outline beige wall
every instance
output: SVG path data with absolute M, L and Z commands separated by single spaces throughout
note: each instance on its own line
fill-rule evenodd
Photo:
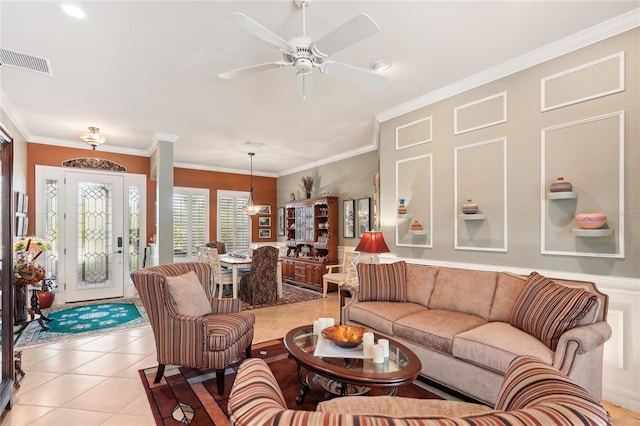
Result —
M 399 257 L 541 269 L 636 278 L 640 277 L 640 204 L 637 186 L 639 180 L 639 88 L 638 75 L 639 29 L 615 37 L 384 122 L 380 128 L 381 188 L 381 229 L 394 254 Z M 432 248 L 396 246 L 396 162 L 425 154 L 431 155 L 433 171 L 431 182 L 423 181 L 423 188 L 433 185 L 433 211 L 426 216 L 433 219 Z M 625 52 L 626 88 L 622 92 L 544 112 L 540 108 L 541 78 L 620 52 Z M 560 137 L 566 138 L 553 145 L 553 157 L 541 161 L 541 130 L 550 127 L 624 110 L 624 211 L 619 215 L 619 145 L 615 127 L 606 125 L 576 126 Z M 506 91 L 507 107 L 506 122 L 454 135 L 454 109 L 458 107 Z M 573 214 L 583 211 L 607 211 L 610 215 L 609 224 L 614 230 L 614 237 L 582 239 L 572 235 Z M 396 128 L 425 117 L 432 117 L 433 141 L 400 150 L 396 150 Z M 541 194 L 541 181 L 547 187 L 562 171 L 566 170 L 580 195 L 574 203 L 547 206 Z M 466 223 L 457 218 L 461 202 L 472 197 L 488 214 L 482 223 Z M 506 138 L 506 169 L 501 160 L 484 161 L 483 157 L 487 152 L 502 156 L 499 149 L 464 149 L 472 145 Z M 559 247 L 560 255 L 541 254 L 541 235 L 543 224 L 547 232 L 546 247 Z M 491 121 L 497 115 L 495 101 L 487 102 L 484 114 Z M 624 239 L 624 258 L 607 257 L 616 254 L 617 244 Z M 596 87 L 601 74 L 578 83 Z M 461 114 L 458 125 L 476 126 Z M 505 223 L 507 231 L 505 245 L 500 244 Z M 488 251 L 492 246 L 507 247 L 502 251 Z M 464 239 L 469 235 L 477 241 L 470 242 Z M 581 255 L 590 251 L 596 252 L 594 256 Z M 500 143 L 486 145 L 497 148 Z M 575 249 L 580 255 L 570 255 Z
M 303 176 L 312 176 L 314 180 L 314 185 L 312 197 L 319 196 L 324 189 L 332 189 L 332 196 L 338 196 L 339 217 L 340 221 L 339 228 L 339 246 L 357 246 L 359 238 L 343 238 L 342 212 L 343 200 L 352 199 L 356 200 L 360 198 L 369 197 L 372 205 L 371 209 L 373 213 L 373 176 L 378 170 L 378 163 L 377 150 L 364 154 L 278 178 L 277 183 L 277 206 L 282 207 L 288 200 L 289 194 L 293 192 L 297 200 L 306 197 L 299 185 Z M 278 241 L 285 242 L 285 236 L 278 236 Z

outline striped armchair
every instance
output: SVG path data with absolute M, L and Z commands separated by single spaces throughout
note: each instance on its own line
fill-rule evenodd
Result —
M 315 411 L 294 410 L 288 409 L 281 391 L 268 365 L 261 359 L 247 360 L 240 366 L 229 397 L 228 408 L 231 423 L 235 426 L 315 425 L 332 426 L 489 426 L 522 425 L 543 426 L 612 425 L 612 419 L 602 405 L 591 397 L 589 393 L 558 370 L 532 357 L 519 357 L 512 362 L 504 377 L 495 408 L 478 404 L 455 401 L 429 400 L 392 396 L 348 396 L 321 402 Z
M 241 312 L 241 302 L 237 299 L 217 299 L 212 297 L 210 285 L 211 269 L 209 264 L 195 262 L 163 265 L 140 269 L 132 272 L 131 276 L 149 318 L 156 343 L 158 370 L 154 382 L 158 384 L 164 373 L 165 365 L 169 364 L 197 368 L 211 368 L 216 370 L 217 389 L 220 394 L 224 394 L 224 371 L 231 362 L 241 356 L 244 349 L 247 359 L 250 355 L 255 321 L 254 314 L 247 312 Z M 176 300 L 170 293 L 167 282 L 168 277 L 181 277 L 190 272 L 194 272 L 203 288 L 211 307 L 211 313 L 197 316 L 178 313 Z

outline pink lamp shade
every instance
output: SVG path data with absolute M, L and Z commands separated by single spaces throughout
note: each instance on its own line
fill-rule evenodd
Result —
M 361 240 L 355 249 L 355 251 L 367 253 L 371 253 L 372 263 L 375 257 L 375 254 L 380 253 L 386 253 L 391 251 L 386 244 L 382 232 L 376 231 L 367 231 L 364 232 Z

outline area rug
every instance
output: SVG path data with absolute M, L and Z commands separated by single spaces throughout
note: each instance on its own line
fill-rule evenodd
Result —
M 42 311 L 47 317 L 53 320 L 45 324 L 50 328 L 46 331 L 36 322 L 31 322 L 19 335 L 15 343 L 15 347 L 22 347 L 78 338 L 143 326 L 149 323 L 140 299 L 119 299 L 113 302 L 109 301 L 99 301 L 70 305 L 55 306 Z
M 299 303 L 322 298 L 321 294 L 314 291 L 301 288 L 290 284 L 284 283 L 282 284 L 283 292 L 283 297 L 274 302 L 260 305 L 252 305 L 242 302 L 242 310 L 248 310 L 288 304 Z M 229 289 L 228 295 L 225 291 L 223 294 L 224 297 L 231 297 L 231 290 Z
M 157 425 L 176 425 L 181 424 L 229 426 L 227 406 L 229 395 L 239 363 L 239 362 L 226 369 L 224 396 L 220 396 L 217 390 L 214 370 L 179 367 L 165 370 L 165 375 L 159 384 L 153 384 L 157 368 L 150 368 L 139 371 Z M 272 370 L 284 394 L 287 405 L 290 409 L 315 411 L 318 401 L 312 393 L 308 393 L 303 404 L 297 404 L 295 401 L 300 389 L 296 373 L 296 362 L 289 358 L 282 339 L 277 339 L 252 346 L 252 358 L 263 358 Z M 397 395 L 425 399 L 441 399 L 440 397 L 422 388 L 416 383 L 398 387 Z

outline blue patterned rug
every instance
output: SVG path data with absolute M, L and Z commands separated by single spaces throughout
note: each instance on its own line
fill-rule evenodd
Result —
M 30 323 L 20 334 L 15 343 L 16 348 L 84 337 L 109 332 L 143 326 L 149 323 L 141 303 L 139 299 L 121 299 L 117 301 L 102 301 L 53 307 L 43 311 L 45 316 L 54 320 L 46 323 L 50 327 L 46 331 L 36 322 Z

